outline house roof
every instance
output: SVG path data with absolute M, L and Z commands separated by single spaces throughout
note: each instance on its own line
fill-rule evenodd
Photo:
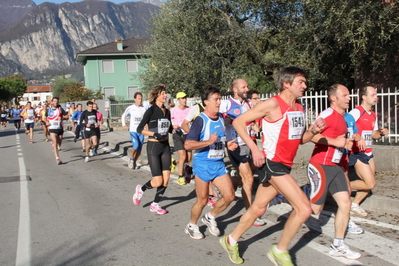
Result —
M 75 62 L 85 62 L 86 58 L 92 56 L 98 56 L 111 55 L 115 56 L 143 54 L 140 50 L 140 46 L 141 47 L 149 43 L 150 39 L 149 37 L 134 37 L 124 40 L 115 40 L 112 42 L 105 44 L 92 48 L 77 53 Z M 118 49 L 118 43 L 122 43 L 121 44 L 122 49 Z
M 28 86 L 25 92 L 27 93 L 44 92 L 51 92 L 51 86 Z

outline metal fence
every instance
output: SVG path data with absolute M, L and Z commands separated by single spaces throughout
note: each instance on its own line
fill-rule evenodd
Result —
M 398 122 L 399 114 L 399 92 L 397 88 L 393 89 L 389 88 L 385 89 L 380 87 L 377 92 L 379 99 L 378 103 L 375 105 L 374 110 L 377 114 L 379 127 L 388 128 L 390 133 L 389 135 L 376 142 L 380 144 L 399 144 L 399 127 Z M 305 115 L 308 124 L 315 120 L 318 114 L 329 106 L 326 91 L 317 92 L 311 91 L 306 91 L 304 96 L 300 98 L 304 108 L 306 110 Z M 135 101 L 132 100 L 121 102 L 111 102 L 110 106 L 111 118 L 120 118 L 126 108 Z M 351 89 L 351 96 L 352 99 L 349 111 L 358 105 L 359 105 L 358 93 L 358 89 Z M 187 105 L 192 106 L 196 103 L 200 102 L 200 98 L 187 98 Z M 269 94 L 261 94 L 260 97 L 263 100 L 267 99 L 275 95 L 277 93 L 271 93 Z M 223 96 L 222 99 L 226 99 L 230 96 Z M 176 98 L 174 103 L 177 104 Z

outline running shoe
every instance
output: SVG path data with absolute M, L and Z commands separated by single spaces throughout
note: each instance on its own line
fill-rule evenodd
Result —
M 62 162 L 60 158 L 58 158 L 57 160 L 56 158 L 57 165 L 62 164 Z
M 85 152 L 87 150 L 84 148 L 82 148 L 82 152 Z
M 128 161 L 128 168 L 134 169 L 134 161 L 131 157 Z
M 162 215 L 167 213 L 167 211 L 161 207 L 158 203 L 151 203 L 150 207 L 150 211 L 153 212 L 158 213 L 156 214 Z
M 98 156 L 97 150 L 96 152 L 94 149 L 93 154 L 93 156 Z
M 266 223 L 265 219 L 258 217 L 260 218 L 257 218 L 253 224 L 253 226 L 261 226 L 266 225 Z
M 242 187 L 241 186 L 237 186 L 236 190 L 235 191 L 235 196 L 238 197 L 242 197 Z
M 176 164 L 176 160 L 172 158 L 171 160 L 171 164 L 170 168 L 172 173 L 175 172 Z
M 45 142 L 48 142 L 49 141 L 47 137 L 45 140 Z
M 142 197 L 144 193 L 141 189 L 142 185 L 137 185 L 136 187 L 135 194 L 133 196 L 133 204 L 135 205 L 139 205 Z
M 29 130 L 27 130 L 25 132 L 27 136 L 29 134 Z
M 352 234 L 360 234 L 364 233 L 364 230 L 353 222 L 351 219 L 349 219 L 347 231 Z
M 75 136 L 73 140 L 76 144 L 77 141 L 76 137 Z
M 33 143 L 33 141 L 34 140 L 30 139 L 30 143 Z
M 358 206 L 354 207 L 352 205 L 350 213 L 354 215 L 360 216 L 362 217 L 366 217 L 368 214 L 362 207 Z
M 178 177 L 177 182 L 177 184 L 182 185 L 186 185 L 186 181 L 184 176 L 180 176 L 182 177 Z
M 232 177 L 237 175 L 237 171 L 234 169 L 230 171 L 230 176 Z
M 217 200 L 218 202 L 218 197 L 212 196 L 211 195 L 208 199 L 207 207 L 208 206 L 212 208 L 214 208 L 214 205 L 215 207 Z
M 228 243 L 228 237 L 230 236 L 225 236 L 221 238 L 220 238 L 219 242 L 223 248 L 227 251 L 229 258 L 234 264 L 241 264 L 245 261 L 240 257 L 239 252 L 238 243 L 235 243 L 237 244 L 233 246 Z
M 198 226 L 196 225 L 190 226 L 192 225 L 188 224 L 187 225 L 184 231 L 188 235 L 193 239 L 199 240 L 204 238 L 203 234 L 201 233 Z
M 92 149 L 89 149 L 89 155 L 91 158 L 94 154 Z
M 277 246 L 275 245 L 273 245 L 271 249 L 269 251 L 267 255 L 271 262 L 272 262 L 277 266 L 294 266 L 294 264 L 292 262 L 291 257 L 288 251 L 283 252 L 279 254 L 277 254 L 276 250 Z
M 59 146 L 57 146 L 58 151 L 62 150 L 61 149 L 61 147 Z
M 277 194 L 276 197 L 271 200 L 269 204 L 269 207 L 272 206 L 280 204 L 284 201 L 284 196 L 281 194 Z
M 89 157 L 85 157 L 85 162 L 84 160 L 85 163 L 89 162 Z
M 206 214 L 202 217 L 201 221 L 208 227 L 210 233 L 215 236 L 217 237 L 220 236 L 220 230 L 218 229 L 216 221 L 213 219 L 208 218 Z
M 346 257 L 344 258 L 355 260 L 360 258 L 361 256 L 361 254 L 357 252 L 353 251 L 345 244 L 343 244 L 338 247 L 337 247 L 332 244 L 331 243 L 329 253 L 331 256 L 340 257 Z

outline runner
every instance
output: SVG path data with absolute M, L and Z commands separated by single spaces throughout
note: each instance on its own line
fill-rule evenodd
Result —
M 255 143 L 257 143 L 256 138 L 258 133 L 259 134 L 261 131 L 261 124 L 262 118 L 258 118 L 256 121 L 252 122 L 250 133 L 250 135 L 252 139 Z M 249 90 L 247 94 L 249 100 L 251 101 L 252 105 L 252 106 L 256 106 L 259 102 L 260 104 L 259 92 L 255 90 Z
M 378 121 L 375 112 L 371 110 L 378 100 L 377 92 L 376 88 L 369 86 L 365 86 L 359 90 L 359 98 L 362 104 L 349 112 L 354 117 L 359 133 L 366 142 L 366 149 L 362 151 L 360 146 L 355 144 L 352 152 L 349 156 L 349 166 L 353 166 L 359 179 L 351 180 L 350 184 L 352 189 L 356 190 L 356 195 L 351 206 L 351 214 L 366 217 L 368 214 L 363 208 L 358 205 L 366 198 L 369 193 L 376 185 L 375 172 L 375 163 L 372 148 L 372 144 L 373 140 L 377 140 L 389 134 L 388 128 L 378 128 Z
M 75 105 L 75 103 L 71 103 L 70 107 L 68 111 L 68 115 L 70 123 L 71 123 L 71 131 L 74 132 L 75 132 L 75 124 L 72 119 L 73 114 L 76 110 Z
M 148 162 L 151 170 L 152 179 L 143 185 L 137 185 L 133 197 L 133 205 L 139 205 L 144 192 L 148 189 L 157 188 L 153 203 L 150 206 L 150 211 L 162 215 L 168 212 L 160 206 L 159 203 L 168 185 L 170 177 L 170 173 L 171 156 L 168 138 L 168 133 L 172 133 L 172 127 L 170 117 L 170 111 L 164 107 L 167 97 L 165 84 L 159 84 L 150 91 L 148 99 L 149 99 L 151 106 L 145 113 L 142 120 L 137 128 L 137 132 L 142 134 L 148 136 L 147 149 Z M 147 129 L 144 128 L 147 124 Z
M 8 112 L 6 111 L 6 107 L 4 106 L 2 106 L 0 110 L 0 123 L 2 126 L 3 131 L 7 126 L 7 122 Z
M 85 146 L 85 141 L 83 133 L 83 129 L 81 125 L 80 124 L 80 118 L 82 114 L 82 104 L 78 104 L 76 110 L 73 115 L 72 118 L 73 123 L 74 121 L 75 127 L 75 131 L 74 142 L 76 142 L 80 137 L 81 135 L 82 141 L 81 140 L 82 145 L 82 151 L 85 152 L 86 150 Z
M 97 111 L 93 110 L 93 102 L 89 101 L 88 101 L 86 105 L 87 105 L 87 109 L 81 113 L 80 122 L 83 132 L 83 136 L 85 140 L 85 147 L 86 145 L 85 154 L 85 162 L 89 162 L 89 156 L 94 156 L 93 149 L 97 144 L 97 135 L 95 129 L 99 127 L 99 124 L 97 118 Z
M 22 111 L 16 104 L 10 112 L 11 115 L 13 119 L 15 128 L 16 130 L 20 130 L 21 124 L 21 115 Z
M 216 203 L 213 209 L 202 217 L 201 221 L 208 227 L 210 233 L 215 236 L 219 236 L 220 234 L 215 217 L 226 209 L 234 199 L 234 188 L 230 177 L 223 162 L 226 137 L 223 117 L 219 112 L 221 101 L 220 90 L 213 85 L 208 85 L 201 91 L 201 99 L 206 109 L 199 115 L 193 123 L 184 145 L 187 150 L 194 150 L 194 155 L 193 166 L 195 178 L 195 187 L 197 199 L 191 210 L 191 218 L 185 229 L 185 233 L 194 239 L 201 239 L 205 237 L 200 231 L 197 223 L 208 200 L 208 196 L 209 182 L 213 182 L 220 192 L 222 196 Z M 238 147 L 234 139 L 227 143 L 227 148 L 232 150 Z
M 58 165 L 62 163 L 61 159 L 59 157 L 59 150 L 61 149 L 63 134 L 64 133 L 62 121 L 64 117 L 68 116 L 68 114 L 59 104 L 59 100 L 56 96 L 51 100 L 50 107 L 46 111 L 45 115 L 46 119 L 46 124 L 48 127 L 50 135 L 52 142 L 52 148 Z
M 45 142 L 48 142 L 49 131 L 48 127 L 46 123 L 47 117 L 46 119 L 46 115 L 48 107 L 48 103 L 44 103 L 46 104 L 43 104 L 42 109 L 40 111 L 40 120 L 41 126 L 43 130 L 43 133 L 45 137 Z
M 199 114 L 204 111 L 204 107 L 201 103 L 197 103 L 191 107 L 184 121 L 182 122 L 181 127 L 185 132 L 189 132 L 190 131 L 190 127 L 192 123 Z M 211 207 L 212 208 L 214 207 L 219 197 L 218 190 L 213 187 L 212 182 L 209 182 L 209 192 L 208 201 L 207 205 Z M 192 167 L 188 166 L 185 172 L 191 174 L 191 178 L 193 178 L 192 171 Z M 175 166 L 174 161 L 176 161 L 172 159 L 172 164 L 171 169 L 175 169 L 174 168 Z
M 34 110 L 31 105 L 31 102 L 27 102 L 27 103 L 23 112 L 22 113 L 23 119 L 24 117 L 24 122 L 26 130 L 25 134 L 29 134 L 30 138 L 30 143 L 33 143 L 33 139 L 34 121 L 35 115 Z
M 316 120 L 304 134 L 305 119 L 301 104 L 296 100 L 304 94 L 306 87 L 306 77 L 304 71 L 295 67 L 283 68 L 279 73 L 276 84 L 281 93 L 258 104 L 250 110 L 236 118 L 233 124 L 238 134 L 251 150 L 254 164 L 260 168 L 260 183 L 254 201 L 241 218 L 239 223 L 231 234 L 220 239 L 221 245 L 228 253 L 230 259 L 233 263 L 240 264 L 244 262 L 239 253 L 237 241 L 253 224 L 257 218 L 264 214 L 270 201 L 280 192 L 292 206 L 294 210 L 290 214 L 277 245 L 273 245 L 268 254 L 269 259 L 276 265 L 293 265 L 288 250 L 289 245 L 303 223 L 307 220 L 311 213 L 310 203 L 306 196 L 297 184 L 295 180 L 290 174 L 293 161 L 300 143 L 305 143 L 309 141 L 325 127 L 323 118 Z M 254 121 L 262 117 L 263 143 L 263 151 L 260 151 L 248 133 L 247 123 Z
M 38 125 L 39 125 L 39 122 L 41 122 L 40 112 L 42 109 L 42 105 L 40 101 L 39 103 L 35 108 L 34 106 L 35 112 L 35 124 Z
M 126 130 L 127 129 L 126 122 L 126 116 L 130 116 L 130 123 L 129 130 L 132 143 L 131 155 L 127 166 L 133 170 L 137 168 L 137 163 L 138 159 L 141 154 L 142 149 L 144 142 L 144 135 L 137 132 L 137 127 L 140 123 L 143 118 L 144 114 L 146 110 L 142 103 L 143 98 L 142 93 L 136 92 L 134 95 L 134 101 L 135 103 L 127 107 L 123 114 L 121 118 L 122 122 L 122 128 Z
M 97 139 L 97 145 L 94 146 L 93 156 L 97 156 L 99 154 L 97 153 L 100 142 L 101 136 L 101 126 L 104 122 L 102 113 L 100 112 L 99 111 L 98 105 L 95 103 L 93 103 L 93 110 L 97 111 L 97 120 L 99 125 L 96 129 L 95 127 L 94 129 L 96 133 Z
M 226 126 L 226 138 L 228 142 L 234 138 L 239 146 L 233 151 L 228 150 L 229 159 L 236 171 L 237 175 L 240 179 L 236 185 L 241 185 L 242 187 L 241 193 L 245 208 L 248 209 L 252 202 L 252 192 L 254 180 L 253 173 L 253 169 L 254 167 L 251 160 L 251 152 L 249 148 L 237 134 L 232 124 L 235 119 L 247 111 L 252 108 L 252 103 L 247 99 L 248 85 L 246 81 L 242 79 L 237 79 L 232 82 L 231 89 L 234 95 L 227 100 L 222 101 L 220 107 L 220 111 L 227 119 L 225 120 Z M 259 217 L 254 223 L 254 226 L 261 226 L 267 223 Z M 254 129 L 253 120 L 247 124 L 247 130 L 249 134 Z M 236 175 L 230 174 L 234 176 Z
M 316 143 L 308 167 L 308 176 L 311 186 L 311 191 L 310 196 L 313 213 L 318 214 L 323 210 L 324 204 L 329 191 L 336 202 L 338 207 L 335 219 L 335 234 L 333 242 L 330 246 L 329 254 L 333 256 L 344 257 L 348 259 L 357 259 L 361 257 L 360 253 L 353 251 L 344 243 L 344 239 L 350 215 L 350 206 L 349 181 L 346 177 L 342 168 L 339 164 L 344 153 L 344 148 L 350 150 L 353 145 L 353 139 L 347 139 L 347 126 L 344 118 L 345 110 L 349 107 L 350 97 L 349 90 L 344 86 L 340 84 L 334 84 L 327 91 L 330 104 L 330 108 L 323 111 L 319 116 L 325 119 L 326 128 L 322 130 L 321 134 L 311 140 Z
M 186 185 L 186 174 L 184 174 L 186 166 L 185 163 L 190 162 L 192 158 L 192 154 L 191 150 L 185 150 L 184 145 L 185 140 L 187 136 L 187 132 L 183 130 L 181 126 L 185 119 L 190 109 L 191 108 L 186 105 L 187 101 L 187 97 L 186 93 L 182 92 L 177 92 L 176 97 L 178 102 L 177 106 L 171 109 L 171 120 L 174 131 L 173 135 L 174 151 L 178 151 L 179 159 L 175 161 L 178 166 L 178 174 L 179 176 L 177 182 L 180 185 Z

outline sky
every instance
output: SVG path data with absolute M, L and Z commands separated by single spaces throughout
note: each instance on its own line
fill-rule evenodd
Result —
M 34 1 L 36 5 L 38 5 L 44 2 L 50 2 L 60 4 L 60 3 L 69 2 L 73 3 L 74 2 L 80 2 L 84 0 L 33 0 L 33 3 Z M 131 2 L 129 1 L 136 2 L 139 0 L 107 0 L 105 1 L 113 2 L 117 4 L 125 2 Z

